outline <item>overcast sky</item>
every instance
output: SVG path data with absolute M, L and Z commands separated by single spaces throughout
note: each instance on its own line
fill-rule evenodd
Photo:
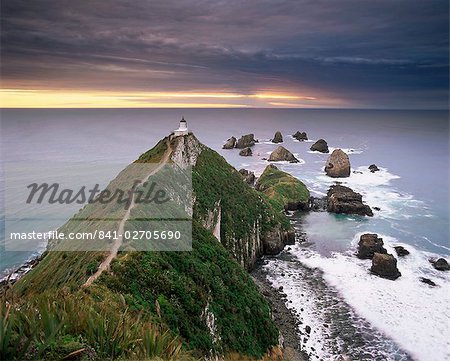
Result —
M 109 96 L 120 104 L 135 106 L 183 104 L 214 104 L 228 106 L 414 108 L 447 108 L 449 77 L 449 6 L 447 0 L 335 1 L 305 0 L 267 1 L 127 0 L 1 0 L 1 71 L 4 105 L 13 99 L 24 103 L 38 101 L 51 106 L 48 98 L 52 97 L 73 106 L 82 106 L 95 100 L 106 101 L 101 95 Z

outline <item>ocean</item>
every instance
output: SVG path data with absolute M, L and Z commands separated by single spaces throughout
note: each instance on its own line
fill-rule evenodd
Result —
M 320 212 L 291 216 L 298 230 L 305 233 L 308 241 L 294 245 L 277 257 L 266 258 L 264 266 L 274 287 L 282 286 L 288 298 L 288 306 L 301 315 L 300 332 L 306 324 L 312 327 L 312 336 L 304 340 L 304 348 L 314 353 L 316 359 L 328 359 L 331 355 L 346 354 L 353 359 L 432 360 L 450 359 L 450 345 L 448 338 L 450 319 L 450 274 L 433 269 L 428 259 L 434 257 L 450 258 L 449 129 L 448 111 L 264 109 L 2 109 L 1 114 L 1 205 L 3 222 L 0 231 L 4 238 L 5 190 L 6 169 L 17 163 L 49 164 L 75 184 L 83 178 L 76 173 L 80 163 L 87 163 L 98 170 L 98 183 L 105 184 L 124 167 L 178 126 L 179 119 L 184 116 L 190 128 L 201 142 L 222 154 L 236 169 L 245 168 L 259 175 L 268 163 L 264 160 L 276 146 L 269 141 L 277 130 L 282 132 L 285 146 L 302 161 L 296 164 L 276 163 L 279 167 L 302 180 L 315 196 L 322 196 L 335 180 L 327 177 L 323 170 L 328 155 L 309 151 L 312 142 L 320 138 L 327 140 L 331 150 L 339 147 L 348 153 L 353 171 L 350 177 L 339 181 L 363 195 L 363 200 L 371 206 L 381 208 L 370 218 L 336 215 Z M 369 274 L 370 261 L 359 260 L 355 255 L 359 235 L 366 232 L 377 233 L 382 237 L 389 252 L 395 254 L 392 246 L 403 245 L 411 254 L 397 261 L 402 277 L 393 282 Z M 253 157 L 240 157 L 237 150 L 223 150 L 222 145 L 231 135 L 238 137 L 252 132 L 260 142 L 253 148 Z M 5 274 L 31 257 L 33 252 L 13 252 L 2 249 L 0 253 L 0 272 Z M 306 131 L 310 140 L 300 143 L 289 136 L 297 131 Z M 39 166 L 23 175 L 31 180 L 39 178 Z M 420 276 L 432 279 L 439 287 L 431 287 L 419 281 Z M 372 174 L 367 168 L 373 162 L 381 169 Z M 62 219 L 70 217 L 74 210 L 61 214 Z M 57 222 L 48 227 L 58 227 Z

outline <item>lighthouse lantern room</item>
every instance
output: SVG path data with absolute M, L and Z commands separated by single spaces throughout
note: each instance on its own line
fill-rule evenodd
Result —
M 187 135 L 188 133 L 188 129 L 186 120 L 185 120 L 183 116 L 180 122 L 179 127 L 179 128 L 174 131 L 174 135 L 176 136 L 180 136 Z

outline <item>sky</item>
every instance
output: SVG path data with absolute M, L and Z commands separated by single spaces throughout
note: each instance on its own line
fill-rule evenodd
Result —
M 1 0 L 1 78 L 0 107 L 72 107 L 238 107 L 325 108 L 425 109 L 448 109 L 449 83 L 449 2 L 439 0 L 342 0 L 338 1 L 306 0 L 150 0 Z

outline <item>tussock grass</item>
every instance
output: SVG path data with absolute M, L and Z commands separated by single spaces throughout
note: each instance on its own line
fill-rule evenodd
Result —
M 74 296 L 63 296 L 59 295 L 58 299 L 45 296 L 38 297 L 35 301 L 24 304 L 10 304 L 3 298 L 0 307 L 0 359 L 5 360 L 59 360 L 63 359 L 92 360 L 111 360 L 115 359 L 148 360 L 158 359 L 167 360 L 193 360 L 192 356 L 183 350 L 181 339 L 142 313 L 133 314 L 126 308 L 110 307 L 110 300 L 105 303 L 95 301 L 90 297 L 81 293 Z

